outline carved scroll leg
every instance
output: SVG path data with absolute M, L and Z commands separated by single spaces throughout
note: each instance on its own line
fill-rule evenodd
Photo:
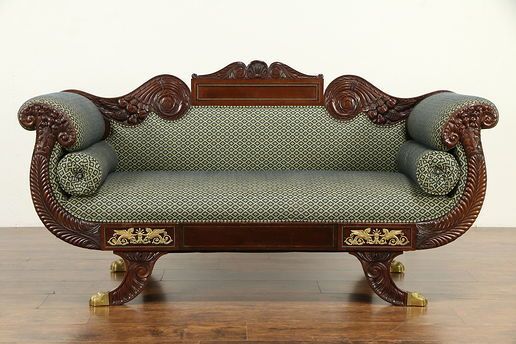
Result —
M 100 306 L 117 305 L 121 305 L 131 300 L 141 293 L 145 286 L 152 272 L 154 265 L 158 258 L 165 254 L 165 252 L 113 252 L 121 257 L 122 257 L 126 271 L 123 281 L 117 288 L 109 292 L 100 292 L 94 295 L 90 299 L 90 305 L 95 307 Z
M 406 292 L 398 288 L 395 284 L 390 274 L 390 270 L 391 264 L 394 258 L 403 252 L 350 252 L 350 254 L 356 256 L 360 261 L 369 284 L 374 292 L 380 297 L 391 304 L 401 306 L 416 306 L 423 307 L 427 305 L 427 301 L 421 294 L 414 292 Z
M 390 272 L 393 273 L 404 273 L 405 271 L 405 267 L 403 263 L 397 260 L 393 259 L 390 265 Z

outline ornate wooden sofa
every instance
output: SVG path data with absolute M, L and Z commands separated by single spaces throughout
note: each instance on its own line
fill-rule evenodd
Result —
M 31 193 L 35 208 L 44 225 L 57 237 L 73 245 L 91 249 L 112 251 L 123 259 L 113 263 L 112 269 L 126 271 L 123 283 L 113 291 L 94 295 L 89 302 L 92 306 L 125 304 L 142 291 L 158 258 L 166 253 L 228 251 L 327 251 L 348 252 L 359 259 L 371 288 L 383 299 L 395 305 L 426 306 L 426 299 L 419 294 L 401 291 L 391 279 L 391 271 L 403 268 L 392 259 L 406 251 L 434 248 L 451 242 L 468 230 L 479 213 L 486 191 L 486 172 L 480 137 L 481 129 L 494 127 L 499 119 L 495 105 L 484 99 L 441 90 L 413 98 L 397 98 L 384 93 L 363 79 L 350 75 L 338 77 L 323 91 L 323 77 L 303 74 L 283 64 L 254 61 L 249 64 L 233 63 L 213 74 L 192 76 L 191 91 L 183 81 L 171 75 L 157 76 L 127 95 L 117 98 L 103 98 L 73 89 L 29 99 L 19 110 L 19 121 L 25 129 L 37 131 L 30 173 Z

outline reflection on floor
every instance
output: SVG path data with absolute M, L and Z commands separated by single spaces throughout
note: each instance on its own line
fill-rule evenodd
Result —
M 408 253 L 398 257 L 406 266 L 406 273 L 396 276 L 398 285 L 404 289 L 422 292 L 429 300 L 428 308 L 406 308 L 390 306 L 369 291 L 358 261 L 346 253 L 270 253 L 256 254 L 218 253 L 170 254 L 161 258 L 156 265 L 152 281 L 144 293 L 125 306 L 89 309 L 88 297 L 96 291 L 113 289 L 124 275 L 109 273 L 109 265 L 115 257 L 107 252 L 91 251 L 73 247 L 58 240 L 42 228 L 23 229 L 1 228 L 0 233 L 0 259 L 2 304 L 0 308 L 0 343 L 9 342 L 105 342 L 120 343 L 128 341 L 149 342 L 226 343 L 288 343 L 316 341 L 330 343 L 396 341 L 419 342 L 516 343 L 516 229 L 475 228 L 452 244 L 439 249 Z

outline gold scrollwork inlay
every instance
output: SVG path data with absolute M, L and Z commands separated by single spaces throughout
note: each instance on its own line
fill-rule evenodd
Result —
M 344 243 L 351 246 L 372 245 L 378 245 L 401 246 L 409 244 L 409 241 L 402 230 L 374 229 L 373 231 L 371 228 L 367 228 L 363 230 L 352 230 L 349 236 L 344 241 Z
M 169 235 L 165 229 L 139 228 L 129 228 L 122 230 L 115 230 L 111 238 L 107 241 L 109 245 L 114 246 L 139 245 L 167 245 L 173 243 L 173 238 Z

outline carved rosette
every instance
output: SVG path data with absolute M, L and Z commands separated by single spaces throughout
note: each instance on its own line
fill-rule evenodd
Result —
M 349 252 L 358 258 L 361 263 L 367 280 L 370 286 L 376 294 L 386 301 L 392 304 L 401 306 L 406 305 L 407 293 L 397 287 L 392 279 L 390 272 L 391 261 L 403 252 Z
M 155 112 L 161 117 L 168 120 L 173 120 L 182 116 L 190 108 L 190 91 L 187 85 L 179 79 L 170 75 L 161 75 L 151 79 L 138 88 L 134 91 L 124 96 L 116 98 L 102 98 L 77 90 L 69 90 L 66 92 L 72 92 L 84 96 L 94 102 L 105 117 L 128 125 L 133 125 L 141 123 L 148 115 L 151 112 Z
M 36 142 L 31 164 L 30 175 L 31 196 L 37 213 L 43 223 L 48 230 L 60 239 L 73 245 L 93 249 L 100 249 L 99 224 L 77 219 L 61 207 L 53 195 L 49 174 L 49 159 L 56 141 L 64 147 L 70 147 L 75 143 L 77 135 L 67 115 L 52 108 L 45 104 L 35 103 L 23 109 L 19 116 L 19 122 L 25 129 L 36 130 Z
M 232 63 L 218 71 L 210 74 L 202 75 L 193 74 L 191 78 L 231 79 L 295 79 L 318 78 L 322 78 L 322 75 L 315 76 L 304 74 L 280 62 L 274 62 L 269 66 L 263 61 L 255 60 L 246 65 L 242 62 L 236 62 Z
M 325 94 L 325 106 L 328 112 L 337 119 L 348 120 L 352 119 L 360 113 L 365 113 L 373 123 L 383 125 L 395 123 L 406 119 L 415 105 L 424 98 L 436 93 L 444 91 L 439 91 L 412 98 L 399 98 L 393 97 L 383 92 L 365 80 L 357 76 L 350 75 L 346 75 L 338 78 L 331 82 L 326 89 Z
M 417 249 L 424 249 L 442 246 L 454 240 L 466 232 L 472 225 L 480 212 L 485 196 L 487 179 L 485 162 L 481 144 L 480 130 L 495 127 L 498 120 L 498 111 L 493 107 L 486 104 L 467 106 L 457 110 L 444 125 L 442 139 L 445 145 L 451 149 L 460 142 L 465 151 L 467 162 L 467 176 L 465 187 L 462 195 L 454 209 L 447 214 L 436 220 L 417 224 Z
M 154 265 L 158 258 L 166 253 L 161 252 L 113 252 L 123 258 L 126 266 L 126 271 L 123 282 L 115 289 L 109 293 L 109 299 L 110 305 L 121 305 L 133 299 L 141 293 L 148 281 L 153 269 Z

